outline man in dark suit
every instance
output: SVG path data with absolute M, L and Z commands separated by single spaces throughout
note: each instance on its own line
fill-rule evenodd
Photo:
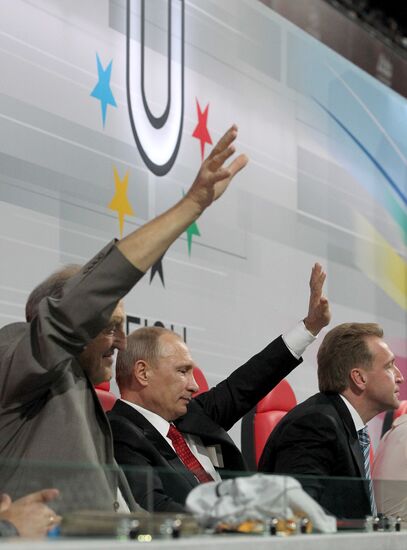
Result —
M 14 499 L 34 490 L 49 486 L 60 489 L 61 499 L 56 504 L 60 510 L 87 508 L 106 510 L 126 510 L 126 503 L 121 496 L 126 490 L 125 478 L 115 464 L 110 427 L 92 386 L 111 378 L 114 351 L 125 347 L 123 298 L 177 237 L 214 201 L 223 194 L 233 177 L 247 162 L 245 155 L 238 155 L 228 166 L 223 166 L 235 151 L 233 143 L 237 136 L 237 128 L 233 125 L 220 140 L 202 164 L 195 180 L 188 192 L 175 206 L 119 241 L 110 243 L 82 268 L 66 269 L 52 276 L 33 291 L 27 303 L 26 312 L 27 322 L 8 325 L 0 330 L 0 487 Z M 127 504 L 132 510 L 138 507 L 127 489 Z
M 212 479 L 216 480 L 229 471 L 242 471 L 246 467 L 240 452 L 226 432 L 301 361 L 300 357 L 306 347 L 330 320 L 329 302 L 321 295 L 325 274 L 317 263 L 312 270 L 310 283 L 311 291 L 308 315 L 294 330 L 275 340 L 214 388 L 192 399 L 192 395 L 198 388 L 193 375 L 194 362 L 186 345 L 178 335 L 170 331 L 154 327 L 139 329 L 129 335 L 127 349 L 119 352 L 116 368 L 117 380 L 122 396 L 108 415 L 113 431 L 115 458 L 124 469 L 135 499 L 146 509 L 158 511 L 184 511 L 185 500 L 190 490 L 198 484 Z
M 365 424 L 381 411 L 399 407 L 399 386 L 403 381 L 403 377 L 395 364 L 393 354 L 383 339 L 383 331 L 378 325 L 371 323 L 346 323 L 336 327 L 327 333 L 318 351 L 318 376 L 320 392 L 295 407 L 279 423 L 269 437 L 259 463 L 259 471 L 294 475 L 300 480 L 305 490 L 327 510 L 339 518 L 361 518 L 376 512 L 371 482 L 369 457 L 370 443 Z M 319 479 L 306 476 L 321 476 Z

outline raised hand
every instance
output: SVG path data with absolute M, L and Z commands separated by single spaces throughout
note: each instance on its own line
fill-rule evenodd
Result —
M 237 136 L 238 131 L 236 125 L 233 125 L 222 137 L 202 164 L 195 180 L 188 192 L 187 197 L 193 200 L 198 206 L 201 212 L 222 195 L 235 175 L 246 166 L 248 159 L 247 155 L 242 154 L 237 157 L 225 168 L 224 163 L 234 154 L 235 150 L 233 143 Z
M 117 246 L 125 257 L 136 267 L 143 272 L 147 271 L 164 253 L 176 238 L 184 232 L 192 222 L 196 220 L 209 205 L 223 194 L 235 174 L 241 170 L 248 162 L 248 158 L 242 154 L 237 157 L 225 168 L 224 163 L 234 154 L 235 150 L 233 143 L 237 136 L 237 128 L 234 124 L 218 142 L 209 155 L 203 162 L 196 178 L 186 195 L 174 206 L 135 231 L 120 241 Z
M 324 282 L 326 278 L 326 274 L 319 263 L 315 263 L 312 269 L 309 285 L 310 285 L 310 294 L 308 314 L 304 321 L 306 327 L 315 337 L 322 329 L 322 328 L 328 325 L 331 319 L 331 314 L 328 300 L 322 293 Z

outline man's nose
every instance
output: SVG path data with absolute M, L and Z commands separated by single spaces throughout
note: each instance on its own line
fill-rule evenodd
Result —
M 399 370 L 397 366 L 395 366 L 396 370 L 396 382 L 400 384 L 404 382 L 404 377 L 400 370 Z
M 115 334 L 114 343 L 114 347 L 119 350 L 125 350 L 127 345 L 127 340 L 124 331 L 119 331 Z
M 192 370 L 189 379 L 189 381 L 188 390 L 192 392 L 192 393 L 196 393 L 199 389 L 199 387 L 194 377 L 193 372 Z

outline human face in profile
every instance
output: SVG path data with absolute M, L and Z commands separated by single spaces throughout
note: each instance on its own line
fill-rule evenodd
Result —
M 395 363 L 395 357 L 387 344 L 380 337 L 372 336 L 367 338 L 366 342 L 373 359 L 370 368 L 365 370 L 366 381 L 365 396 L 369 401 L 377 413 L 390 409 L 394 409 L 398 408 L 400 404 L 399 397 L 400 384 L 404 382 L 403 376 Z
M 198 386 L 194 378 L 193 371 L 195 364 L 185 343 L 175 334 L 168 333 L 161 335 L 159 340 L 160 350 L 160 355 L 153 365 L 150 365 L 148 373 L 148 408 L 169 422 L 175 420 L 186 413 L 188 405 L 192 398 L 192 395 L 198 390 Z
M 112 378 L 112 371 L 114 359 L 114 353 L 116 349 L 121 350 L 125 349 L 126 345 L 126 338 L 124 328 L 125 315 L 123 302 L 120 301 L 113 312 L 108 326 L 97 335 L 86 347 L 79 357 L 79 361 L 83 369 L 87 374 L 93 385 L 108 381 Z

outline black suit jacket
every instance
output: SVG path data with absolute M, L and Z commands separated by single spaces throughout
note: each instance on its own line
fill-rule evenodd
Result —
M 263 472 L 287 474 L 297 476 L 306 491 L 328 511 L 340 518 L 361 518 L 371 513 L 367 482 L 359 479 L 365 477 L 363 457 L 354 423 L 348 409 L 337 393 L 318 393 L 292 409 L 279 423 L 271 434 L 266 444 L 259 462 L 259 470 Z M 309 478 L 301 476 L 320 476 L 324 479 Z
M 180 418 L 175 423 L 179 430 L 185 434 L 199 436 L 206 447 L 213 446 L 221 451 L 224 465 L 220 470 L 221 475 L 227 475 L 227 471 L 241 471 L 246 469 L 242 455 L 230 437 L 226 432 L 282 379 L 303 360 L 296 360 L 279 337 L 214 388 L 192 400 L 189 405 L 187 414 Z M 184 511 L 185 500 L 191 489 L 197 485 L 196 479 L 185 467 L 169 444 L 145 418 L 133 408 L 119 400 L 108 415 L 112 428 L 116 461 L 123 466 L 134 496 L 137 502 L 146 509 L 158 511 Z

